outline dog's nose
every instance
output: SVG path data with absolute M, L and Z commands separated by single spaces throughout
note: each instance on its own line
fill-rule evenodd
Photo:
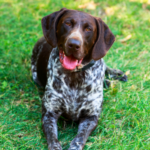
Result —
M 68 48 L 73 50 L 76 51 L 80 50 L 81 44 L 82 43 L 78 40 L 71 38 L 68 40 Z

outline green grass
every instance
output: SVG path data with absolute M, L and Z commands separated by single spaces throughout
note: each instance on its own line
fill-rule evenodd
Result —
M 30 149 L 42 150 L 47 149 L 46 140 L 42 131 L 41 120 L 41 100 L 37 91 L 37 87 L 33 82 L 31 78 L 30 60 L 33 46 L 38 39 L 42 36 L 41 21 L 42 17 L 60 9 L 63 7 L 85 11 L 95 16 L 100 17 L 106 22 L 116 37 L 116 41 L 105 58 L 106 63 L 111 67 L 120 69 L 128 74 L 128 83 L 115 82 L 112 87 L 104 91 L 104 99 L 103 110 L 99 120 L 98 126 L 88 139 L 84 149 L 87 150 L 97 150 L 101 149 L 108 150 L 150 150 L 150 2 L 139 0 L 121 1 L 123 0 L 93 0 L 97 4 L 95 9 L 91 10 L 89 6 L 80 8 L 78 6 L 82 4 L 89 3 L 90 0 L 78 1 L 80 0 L 47 0 L 43 1 L 25 0 L 0 0 L 0 84 L 0 148 L 3 150 L 32 150 Z M 77 124 L 73 123 L 67 123 L 62 119 L 58 122 L 59 136 L 59 140 L 61 143 L 64 150 L 68 148 L 71 141 L 75 136 L 77 132 Z M 131 38 L 126 39 L 127 36 Z

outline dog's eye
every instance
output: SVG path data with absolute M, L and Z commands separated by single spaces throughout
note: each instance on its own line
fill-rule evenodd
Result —
M 71 23 L 70 22 L 66 22 L 64 23 L 68 26 L 71 26 Z
M 86 30 L 84 31 L 90 32 L 92 30 L 90 29 L 92 28 L 88 27 L 84 29 Z

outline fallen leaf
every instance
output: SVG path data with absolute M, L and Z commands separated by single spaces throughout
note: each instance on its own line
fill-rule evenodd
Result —
M 140 52 L 140 54 L 147 54 L 149 52 L 147 51 L 144 51 Z
M 130 39 L 131 39 L 132 35 L 131 34 L 129 35 L 123 39 L 118 40 L 123 43 Z
M 108 15 L 113 15 L 114 13 L 114 9 L 112 7 L 108 7 L 105 9 L 105 13 Z
M 125 75 L 129 75 L 130 74 L 130 70 L 129 70 L 125 72 Z
M 87 9 L 94 10 L 98 4 L 99 3 L 94 3 L 92 0 L 91 2 L 84 4 L 78 6 L 78 8 L 82 8 L 82 9 L 86 8 Z
M 143 9 L 146 9 L 147 5 L 147 4 L 144 3 L 142 6 Z
M 137 86 L 133 85 L 132 84 L 131 89 L 136 89 L 136 87 Z

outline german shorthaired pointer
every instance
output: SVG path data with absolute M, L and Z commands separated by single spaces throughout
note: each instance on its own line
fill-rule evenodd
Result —
M 102 107 L 103 97 L 103 84 L 105 73 L 109 74 L 113 73 L 114 78 L 121 76 L 120 80 L 126 80 L 126 76 L 120 71 L 114 71 L 107 67 L 102 59 L 115 41 L 115 37 L 105 23 L 99 18 L 94 17 L 86 13 L 74 10 L 69 10 L 64 8 L 59 11 L 53 13 L 47 16 L 42 19 L 42 27 L 44 36 L 38 41 L 34 47 L 32 57 L 32 71 L 33 79 L 36 83 L 45 88 L 45 92 L 42 101 L 42 118 L 43 128 L 47 141 L 49 150 L 63 150 L 57 138 L 57 120 L 61 115 L 73 120 L 74 121 L 79 121 L 78 133 L 71 143 L 69 150 L 82 150 L 90 133 L 96 128 Z

